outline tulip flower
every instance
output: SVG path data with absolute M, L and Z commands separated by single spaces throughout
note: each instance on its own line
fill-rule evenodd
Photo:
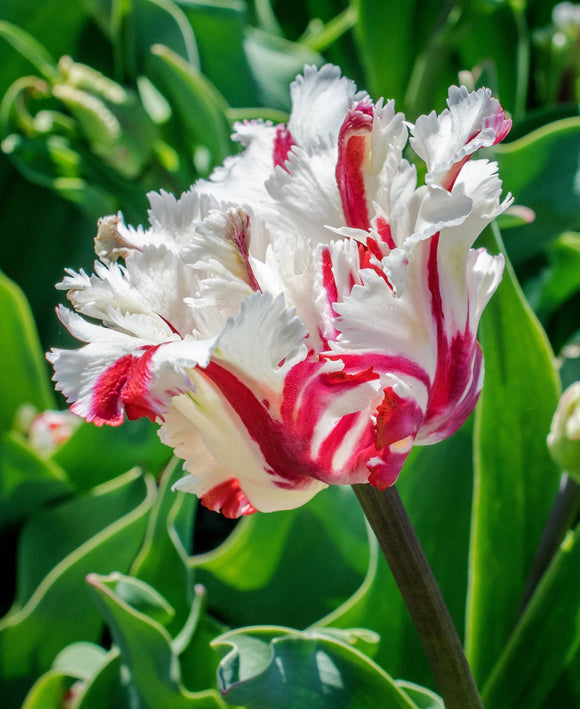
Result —
M 150 194 L 149 228 L 127 226 L 120 215 L 101 220 L 96 241 L 97 260 L 94 275 L 69 270 L 59 288 L 66 290 L 74 311 L 59 307 L 59 319 L 84 346 L 77 350 L 51 350 L 56 384 L 71 403 L 73 412 L 100 426 L 145 416 L 159 423 L 160 438 L 175 450 L 188 474 L 176 487 L 197 494 L 208 508 L 233 516 L 299 507 L 327 485 L 369 483 L 382 490 L 394 484 L 413 445 L 433 444 L 452 434 L 473 410 L 483 383 L 483 357 L 476 338 L 479 316 L 502 278 L 503 258 L 472 247 L 479 233 L 511 203 L 502 197 L 496 163 L 469 158 L 478 150 L 503 140 L 511 125 L 488 90 L 449 89 L 448 109 L 422 117 L 411 127 L 391 101 L 375 103 L 330 65 L 318 69 L 309 66 L 291 87 L 292 109 L 287 126 L 258 121 L 237 124 L 235 136 L 245 149 L 178 199 L 166 193 Z M 425 184 L 417 185 L 417 169 L 402 155 L 411 133 L 410 145 L 426 166 Z

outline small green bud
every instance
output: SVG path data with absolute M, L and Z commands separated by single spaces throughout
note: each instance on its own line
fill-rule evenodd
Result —
M 552 421 L 550 433 L 547 438 L 547 443 L 552 457 L 559 466 L 578 482 L 580 482 L 580 380 L 573 384 L 562 394 Z

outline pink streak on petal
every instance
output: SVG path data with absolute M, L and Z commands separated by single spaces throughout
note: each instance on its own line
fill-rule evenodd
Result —
M 241 420 L 248 434 L 259 446 L 270 473 L 292 483 L 293 488 L 298 489 L 309 486 L 311 478 L 316 477 L 316 469 L 305 453 L 306 444 L 281 422 L 273 419 L 268 409 L 256 397 L 252 390 L 235 375 L 213 360 L 204 370 L 198 370 L 205 374 L 222 393 Z
M 338 142 L 338 159 L 335 173 L 342 204 L 346 225 L 350 227 L 368 230 L 370 226 L 363 169 L 367 148 L 367 140 L 372 130 L 373 120 L 373 105 L 367 101 L 363 101 L 350 108 L 340 130 Z
M 273 161 L 274 167 L 280 166 L 289 173 L 289 171 L 286 164 L 290 150 L 296 144 L 290 132 L 284 124 L 279 124 L 276 128 L 273 149 Z
M 127 354 L 116 361 L 97 377 L 94 385 L 87 420 L 99 426 L 106 424 L 117 426 L 123 422 L 124 415 L 121 396 L 132 369 L 134 361 L 134 355 Z M 72 404 L 71 411 L 75 413 L 76 404 Z
M 360 371 L 366 368 L 378 373 L 392 373 L 400 375 L 404 375 L 412 377 L 421 383 L 426 387 L 430 386 L 430 378 L 427 372 L 414 361 L 398 355 L 381 354 L 376 352 L 366 352 L 359 354 L 343 354 L 337 355 L 325 354 L 325 359 L 332 360 L 343 360 L 346 372 L 353 372 Z
M 214 487 L 200 498 L 202 503 L 206 508 L 216 512 L 220 512 L 226 517 L 233 519 L 246 515 L 251 515 L 257 511 L 251 504 L 246 496 L 241 489 L 238 478 L 232 478 Z
M 468 160 L 471 156 L 471 154 L 466 156 L 453 165 L 447 173 L 445 174 L 440 183 L 443 188 L 451 192 L 457 178 L 463 166 Z
M 122 392 L 122 399 L 127 417 L 131 420 L 135 420 L 142 417 L 147 417 L 154 422 L 157 416 L 151 407 L 152 402 L 150 396 L 151 374 L 150 366 L 152 358 L 160 345 L 145 347 L 145 353 L 140 357 L 135 359 L 130 375 Z
M 445 316 L 441 297 L 437 254 L 440 234 L 432 236 L 428 265 L 428 284 L 432 299 L 432 312 L 437 334 L 437 360 L 427 410 L 422 428 L 424 436 L 430 436 L 435 431 L 449 431 L 448 435 L 459 427 L 471 412 L 476 404 L 479 391 L 478 385 L 482 362 L 481 351 L 474 335 L 466 324 L 464 332 L 456 332 L 450 340 L 445 329 Z
M 392 236 L 391 228 L 387 221 L 382 217 L 378 217 L 376 221 L 377 227 L 379 234 L 384 242 L 391 250 L 397 247 Z
M 327 295 L 327 300 L 333 314 L 333 315 L 337 315 L 332 306 L 338 301 L 338 291 L 332 267 L 332 259 L 329 247 L 324 247 L 322 253 L 322 283 Z
M 405 399 L 397 394 L 393 388 L 389 387 L 384 390 L 384 397 L 377 409 L 376 437 L 375 447 L 380 450 L 410 436 L 414 438 L 421 425 L 425 414 L 413 399 Z
M 370 472 L 368 482 L 379 490 L 383 490 L 395 484 L 401 471 L 403 465 L 410 451 L 410 443 L 408 450 L 400 451 L 395 448 L 388 447 L 383 450 L 378 460 L 369 466 Z
M 496 135 L 494 142 L 494 145 L 504 140 L 510 131 L 512 126 L 512 119 L 505 119 L 505 115 L 501 105 L 498 104 L 498 109 L 494 115 L 486 117 L 484 124 L 484 128 L 493 127 L 495 131 Z
M 94 385 L 89 408 L 89 412 L 86 419 L 98 426 L 105 424 L 116 426 L 120 425 L 124 419 L 124 412 L 130 420 L 145 416 L 155 421 L 157 415 L 152 409 L 152 402 L 147 396 L 150 384 L 150 361 L 158 346 L 144 347 L 145 353 L 139 357 L 129 354 L 120 358 L 99 375 Z M 74 403 L 70 410 L 76 414 Z

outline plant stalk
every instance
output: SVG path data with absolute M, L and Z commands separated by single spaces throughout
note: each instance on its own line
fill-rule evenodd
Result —
M 580 509 L 580 486 L 564 472 L 561 478 L 558 493 L 543 531 L 534 560 L 532 564 L 520 604 L 518 617 L 522 614 L 533 594 L 544 573 L 551 562 L 566 534 L 572 527 Z
M 464 654 L 462 645 L 428 562 L 395 485 L 381 492 L 367 483 L 352 486 L 377 539 L 405 602 L 419 635 L 439 691 L 447 709 L 482 709 L 483 705 L 470 669 Z

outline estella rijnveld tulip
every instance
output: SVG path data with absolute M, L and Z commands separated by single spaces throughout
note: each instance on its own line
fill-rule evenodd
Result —
M 292 109 L 287 126 L 258 120 L 236 124 L 234 137 L 245 149 L 178 199 L 164 192 L 150 194 L 149 229 L 126 226 L 121 215 L 102 218 L 96 240 L 95 275 L 69 270 L 59 288 L 66 290 L 75 312 L 59 307 L 60 321 L 85 345 L 78 350 L 51 350 L 56 384 L 79 415 L 100 426 L 145 416 L 160 423 L 159 437 L 182 458 L 188 475 L 175 486 L 198 495 L 205 505 L 230 517 L 298 507 L 329 484 L 369 483 L 382 490 L 394 483 L 413 444 L 432 444 L 453 433 L 473 410 L 482 385 L 483 357 L 476 339 L 479 317 L 502 277 L 503 258 L 471 247 L 482 230 L 511 203 L 510 195 L 502 201 L 496 163 L 469 158 L 479 149 L 502 141 L 512 125 L 489 91 L 450 87 L 447 108 L 408 124 L 391 101 L 375 103 L 332 65 L 309 67 L 291 85 Z M 410 146 L 427 167 L 424 184 L 418 187 L 416 168 L 402 155 L 410 134 Z

